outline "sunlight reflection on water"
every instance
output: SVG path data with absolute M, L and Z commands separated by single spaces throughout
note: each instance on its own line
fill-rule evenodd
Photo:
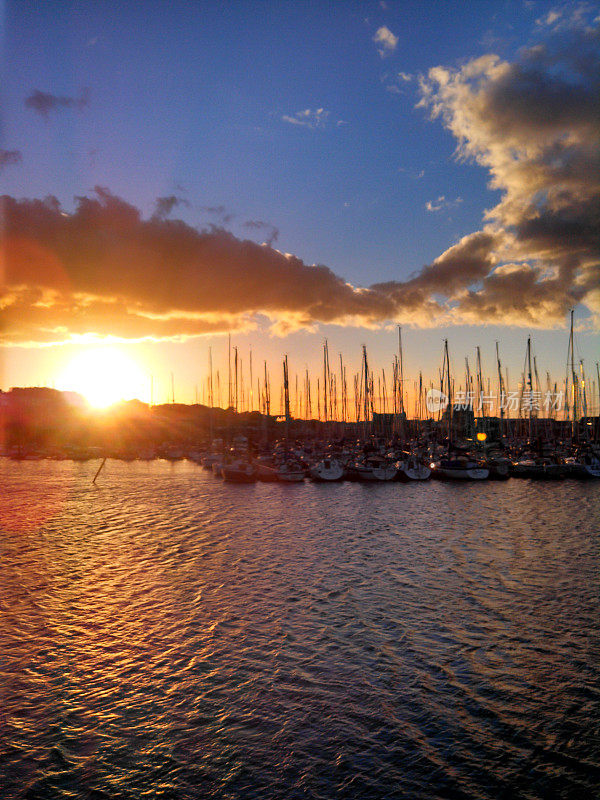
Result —
M 355 797 L 593 797 L 600 782 L 599 486 L 568 481 L 549 485 L 519 481 L 473 485 L 225 485 L 191 463 L 107 463 L 96 487 L 90 484 L 98 463 L 1 461 L 3 495 L 0 641 L 1 729 L 0 769 L 6 798 L 169 797 L 176 798 Z

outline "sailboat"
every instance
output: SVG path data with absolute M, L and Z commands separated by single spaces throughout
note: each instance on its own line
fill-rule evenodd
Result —
M 304 481 L 305 475 L 304 469 L 300 463 L 292 459 L 286 459 L 277 469 L 277 479 L 282 482 L 291 483 L 298 483 Z
M 397 472 L 396 479 L 402 482 L 423 481 L 430 479 L 431 475 L 431 467 L 427 465 L 421 460 L 417 454 L 413 453 L 406 453 L 404 458 L 397 463 Z
M 565 459 L 565 466 L 568 476 L 583 479 L 600 479 L 600 455 L 590 449 L 579 452 L 575 455 Z
M 395 480 L 398 471 L 397 466 L 382 456 L 373 455 L 366 458 L 362 461 L 356 463 L 354 467 L 358 481 L 379 482 L 383 482 Z
M 442 460 L 434 466 L 433 473 L 434 477 L 449 480 L 486 480 L 489 476 L 489 470 L 478 463 L 466 455 L 460 455 L 456 456 L 451 456 Z
M 309 475 L 312 480 L 318 482 L 332 482 L 341 481 L 344 477 L 345 473 L 345 469 L 342 463 L 333 457 L 327 457 L 312 465 L 309 471 Z
M 254 483 L 257 479 L 257 471 L 255 466 L 249 461 L 245 459 L 235 459 L 232 463 L 223 465 L 222 470 L 222 476 L 225 481 L 237 483 Z
M 277 477 L 279 481 L 289 483 L 298 483 L 303 481 L 305 476 L 304 470 L 298 462 L 290 457 L 289 440 L 290 407 L 289 396 L 289 385 L 288 360 L 286 354 L 283 364 L 284 388 L 285 437 L 284 459 L 277 469 Z
M 432 476 L 444 480 L 486 480 L 489 476 L 489 470 L 467 455 L 454 453 L 452 446 L 452 415 L 453 405 L 448 346 L 448 341 L 446 338 L 444 349 L 444 358 L 442 372 L 445 376 L 448 401 L 447 409 L 448 431 L 448 441 L 447 456 L 436 463 L 432 464 Z

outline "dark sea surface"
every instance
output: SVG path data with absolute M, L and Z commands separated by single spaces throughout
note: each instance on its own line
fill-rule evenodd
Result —
M 596 798 L 600 796 L 600 483 L 511 481 L 460 485 L 446 484 L 226 485 L 190 462 L 106 463 L 96 485 L 90 484 L 99 463 L 1 461 L 0 466 L 0 797 L 48 799 L 226 798 Z

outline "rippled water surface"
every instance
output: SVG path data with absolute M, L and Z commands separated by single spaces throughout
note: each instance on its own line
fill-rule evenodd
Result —
M 547 484 L 513 480 L 503 483 L 401 485 L 225 485 L 191 463 L 107 463 L 95 487 L 90 482 L 99 463 L 1 462 L 0 614 L 0 797 L 5 798 L 447 798 L 594 798 L 600 785 L 600 485 L 567 481 Z

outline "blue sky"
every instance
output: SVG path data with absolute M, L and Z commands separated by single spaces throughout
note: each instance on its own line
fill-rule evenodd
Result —
M 474 7 L 459 3 L 437 3 L 427 14 L 427 4 L 400 4 L 384 10 L 377 4 L 277 3 L 222 3 L 124 4 L 118 11 L 113 4 L 7 4 L 5 46 L 7 66 L 4 140 L 23 150 L 23 165 L 2 175 L 5 191 L 20 196 L 56 195 L 68 208 L 74 195 L 87 194 L 99 183 L 150 213 L 155 197 L 179 192 L 194 205 L 177 213 L 196 226 L 220 220 L 200 208 L 223 206 L 239 220 L 260 218 L 280 229 L 280 246 L 312 263 L 324 263 L 354 281 L 364 282 L 369 275 L 382 280 L 408 274 L 434 258 L 458 237 L 479 227 L 482 209 L 494 200 L 485 189 L 487 176 L 475 166 L 455 163 L 453 137 L 414 107 L 418 99 L 416 81 L 404 82 L 396 74 L 418 75 L 438 63 L 452 62 L 482 53 L 494 28 L 506 37 L 505 50 L 524 40 L 537 14 L 518 5 L 478 2 Z M 85 86 L 90 88 L 90 104 L 84 113 L 56 114 L 44 126 L 22 102 L 34 86 L 57 95 L 76 96 Z M 329 115 L 317 129 L 284 123 L 283 117 L 321 108 Z M 397 49 L 382 59 L 372 36 L 384 24 L 398 36 Z M 425 209 L 441 195 L 463 202 L 437 214 Z M 385 88 L 396 85 L 402 95 Z
M 508 63 L 547 34 L 551 14 L 573 15 L 580 5 L 537 2 L 392 2 L 382 2 L 46 3 L 4 3 L 2 147 L 21 156 L 0 172 L 1 192 L 21 199 L 55 195 L 68 213 L 75 209 L 75 196 L 92 196 L 95 185 L 104 187 L 151 217 L 158 197 L 177 197 L 171 215 L 202 231 L 212 225 L 298 257 L 307 265 L 322 264 L 355 286 L 406 281 L 463 238 L 482 229 L 484 212 L 497 204 L 503 192 L 489 188 L 489 169 L 456 155 L 457 138 L 420 103 L 420 77 L 439 64 L 455 70 L 477 57 L 493 52 Z M 261 320 L 257 329 L 236 335 L 240 345 L 275 360 L 286 350 L 299 369 L 319 362 L 321 340 L 327 335 L 349 359 L 359 360 L 361 342 L 367 341 L 377 363 L 387 365 L 396 345 L 393 329 L 366 330 L 359 325 L 315 323 L 310 330 L 275 338 Z M 515 367 L 520 370 L 528 326 L 494 325 L 427 325 L 407 330 L 406 340 L 414 349 L 411 366 L 436 374 L 443 336 L 450 335 L 458 366 L 478 342 L 492 355 L 495 338 L 501 338 Z M 191 399 L 197 364 L 208 344 L 223 350 L 223 334 L 177 342 L 128 345 L 149 370 L 162 370 L 176 360 L 184 399 Z M 80 346 L 62 344 L 56 348 L 22 347 L 6 347 L 3 384 L 48 382 L 57 362 L 65 362 Z M 566 347 L 565 330 L 545 332 L 535 325 L 536 346 L 554 372 L 562 374 Z M 73 102 L 58 104 L 45 116 L 24 102 L 35 90 Z M 588 330 L 579 336 L 580 351 L 592 367 L 600 351 L 598 334 Z M 587 3 L 587 21 L 599 13 L 597 4 Z M 590 310 L 582 306 L 578 315 L 587 321 Z

